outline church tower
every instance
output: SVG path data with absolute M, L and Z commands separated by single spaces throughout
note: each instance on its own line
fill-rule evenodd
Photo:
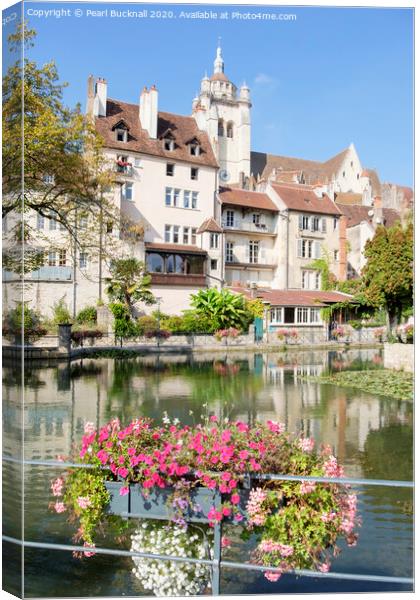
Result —
M 213 73 L 209 79 L 206 73 L 201 82 L 200 93 L 193 101 L 193 114 L 200 129 L 208 133 L 214 151 L 220 165 L 219 179 L 221 185 L 243 184 L 250 175 L 251 129 L 250 111 L 251 105 L 249 89 L 244 82 L 238 93 L 237 88 L 224 73 L 224 62 L 220 42 L 216 54 Z

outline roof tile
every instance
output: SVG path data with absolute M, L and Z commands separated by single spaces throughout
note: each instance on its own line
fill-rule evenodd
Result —
M 340 216 L 341 212 L 328 195 L 324 194 L 320 198 L 316 195 L 311 186 L 287 184 L 272 184 L 272 188 L 283 201 L 289 209 L 304 212 L 334 215 Z

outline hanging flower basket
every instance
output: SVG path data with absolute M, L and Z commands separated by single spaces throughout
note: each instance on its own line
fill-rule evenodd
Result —
M 81 468 L 73 467 L 52 483 L 51 489 L 56 502 L 51 505 L 57 513 L 68 512 L 73 520 L 79 520 L 80 526 L 74 539 L 83 541 L 87 548 L 84 555 L 92 555 L 96 537 L 108 519 L 126 529 L 128 516 L 139 519 L 164 521 L 185 529 L 197 525 L 209 529 L 224 523 L 241 525 L 245 536 L 253 533 L 258 541 L 250 557 L 259 565 L 279 567 L 283 573 L 298 568 L 324 571 L 329 569 L 331 557 L 338 552 L 337 540 L 344 537 L 349 545 L 355 545 L 357 537 L 354 531 L 358 523 L 356 512 L 357 498 L 347 486 L 335 482 L 317 483 L 305 477 L 343 477 L 344 473 L 327 445 L 316 452 L 313 439 L 287 434 L 284 425 L 270 421 L 250 426 L 243 422 L 220 421 L 214 414 L 203 423 L 193 426 L 181 426 L 176 418 L 172 423 L 165 415 L 162 426 L 154 424 L 151 419 L 138 418 L 124 428 L 116 418 L 98 430 L 90 423 L 86 424 L 78 458 Z M 257 477 L 260 473 L 297 475 L 299 480 L 283 481 Z M 273 581 L 280 576 L 267 568 L 266 576 Z

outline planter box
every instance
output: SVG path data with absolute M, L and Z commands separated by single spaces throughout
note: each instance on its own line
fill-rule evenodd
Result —
M 120 497 L 119 491 L 125 484 L 121 482 L 108 482 L 104 483 L 110 495 L 110 501 L 106 510 L 107 514 L 124 515 L 130 513 L 133 517 L 155 519 L 169 520 L 174 513 L 171 504 L 173 488 L 145 490 L 138 484 L 129 484 L 129 494 Z M 203 487 L 197 487 L 191 491 L 190 497 L 192 505 L 185 510 L 184 515 L 187 521 L 194 522 L 208 522 L 207 514 L 212 507 L 220 507 L 225 497 L 219 492 Z M 238 507 L 240 512 L 244 515 L 249 495 L 249 489 L 243 489 L 238 492 L 241 499 Z M 229 517 L 225 518 L 226 523 L 233 520 Z

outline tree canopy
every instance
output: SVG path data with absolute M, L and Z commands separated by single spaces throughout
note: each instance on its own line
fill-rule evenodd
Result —
M 105 279 L 108 284 L 106 291 L 111 300 L 122 302 L 128 309 L 131 316 L 134 317 L 135 304 L 140 301 L 146 304 L 150 305 L 156 302 L 155 298 L 150 290 L 151 276 L 145 271 L 145 267 L 143 263 L 135 258 L 127 258 L 112 260 L 110 267 L 110 277 Z
M 385 308 L 387 316 L 388 331 L 394 330 L 401 320 L 402 311 L 413 304 L 413 225 L 410 221 L 405 227 L 400 222 L 390 228 L 379 226 L 376 230 L 374 237 L 366 243 L 364 254 L 367 261 L 362 272 L 362 277 L 365 295 L 372 305 Z

